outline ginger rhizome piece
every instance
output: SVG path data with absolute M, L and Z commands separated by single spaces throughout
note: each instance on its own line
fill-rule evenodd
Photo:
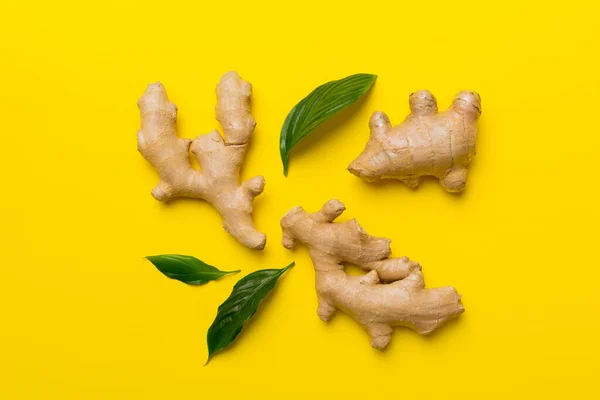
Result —
M 309 214 L 300 207 L 293 208 L 280 220 L 283 231 L 282 245 L 290 250 L 298 241 L 308 246 L 315 270 L 318 307 L 317 313 L 323 321 L 328 321 L 338 308 L 349 314 L 367 330 L 373 347 L 379 349 L 386 347 L 391 338 L 393 326 L 408 326 L 422 334 L 430 333 L 448 319 L 462 313 L 464 309 L 460 301 L 461 297 L 453 287 L 425 289 L 420 265 L 406 257 L 398 258 L 389 258 L 391 252 L 389 239 L 374 237 L 366 233 L 355 219 L 341 223 L 333 222 L 346 208 L 339 200 L 330 200 L 317 212 Z M 344 262 L 355 264 L 369 273 L 362 276 L 350 276 L 344 270 Z
M 150 84 L 138 103 L 141 115 L 141 128 L 137 133 L 138 149 L 145 159 L 152 164 L 159 174 L 160 182 L 152 191 L 152 196 L 161 202 L 180 197 L 200 198 L 208 201 L 222 216 L 224 228 L 241 243 L 252 249 L 264 249 L 266 236 L 255 229 L 252 219 L 252 200 L 263 191 L 265 181 L 262 176 L 254 177 L 243 183 L 239 184 L 239 172 L 248 144 L 256 123 L 250 112 L 251 83 L 241 79 L 237 72 L 229 72 L 223 75 L 216 89 L 217 96 L 216 117 L 224 129 L 224 139 L 217 130 L 191 140 L 177 137 L 176 124 L 177 107 L 169 101 L 165 89 L 161 83 Z M 190 162 L 190 149 L 198 161 L 201 171 L 194 169 Z
M 477 93 L 470 91 L 461 91 L 455 98 L 448 110 L 438 113 L 436 99 L 429 91 L 421 90 L 410 95 L 409 99 L 411 114 L 399 125 L 392 127 L 388 116 L 382 112 L 375 112 L 370 119 L 370 137 L 364 150 L 347 168 L 350 172 L 370 182 L 379 179 L 399 179 L 412 189 L 419 185 L 421 176 L 429 175 L 437 177 L 444 189 L 450 192 L 458 192 L 463 190 L 467 181 L 467 167 L 475 153 L 475 143 L 477 131 L 476 122 L 481 113 L 481 100 Z

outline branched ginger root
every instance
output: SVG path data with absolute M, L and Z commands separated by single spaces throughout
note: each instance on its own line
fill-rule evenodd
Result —
M 378 179 L 399 179 L 412 189 L 419 185 L 421 176 L 430 175 L 437 177 L 444 189 L 450 192 L 458 192 L 464 189 L 467 179 L 467 167 L 475 153 L 475 142 L 477 131 L 476 122 L 481 113 L 481 100 L 477 93 L 470 91 L 463 91 L 458 94 L 448 110 L 438 113 L 436 99 L 429 91 L 421 90 L 410 95 L 411 114 L 399 125 L 392 127 L 388 116 L 382 112 L 375 112 L 370 119 L 371 134 L 365 149 L 348 167 L 349 171 L 367 181 L 374 181 Z
M 176 121 L 177 107 L 169 101 L 164 87 L 161 83 L 150 84 L 138 103 L 141 115 L 141 127 L 137 135 L 139 152 L 156 168 L 160 178 L 159 184 L 153 189 L 152 194 L 158 201 L 166 201 L 178 197 L 200 198 L 209 202 L 222 215 L 224 228 L 241 243 L 252 249 L 264 249 L 266 236 L 255 229 L 252 219 L 252 200 L 263 191 L 265 181 L 262 176 L 257 176 L 239 185 L 239 172 L 248 144 L 256 123 L 250 112 L 250 98 L 252 90 L 250 83 L 242 80 L 236 72 L 230 72 L 223 75 L 216 89 L 217 95 L 216 117 L 223 127 L 225 139 L 216 130 L 210 133 L 191 140 L 177 137 L 175 125 Z M 201 168 L 200 172 L 191 166 L 189 155 L 190 149 L 197 159 Z
M 332 223 L 346 208 L 339 200 L 329 200 L 319 212 L 309 214 L 300 207 L 293 208 L 280 220 L 283 231 L 282 245 L 289 249 L 299 242 L 307 244 L 315 268 L 318 303 L 317 315 L 324 321 L 328 321 L 338 307 L 346 312 L 367 329 L 373 347 L 379 349 L 386 347 L 391 338 L 393 325 L 409 326 L 421 334 L 428 334 L 450 318 L 460 314 L 465 310 L 460 302 L 461 297 L 453 287 L 425 289 L 420 265 L 406 257 L 398 258 L 388 258 L 391 252 L 389 239 L 374 237 L 366 233 L 356 220 L 339 223 Z M 351 276 L 344 272 L 343 262 L 351 263 L 371 272 L 361 276 Z

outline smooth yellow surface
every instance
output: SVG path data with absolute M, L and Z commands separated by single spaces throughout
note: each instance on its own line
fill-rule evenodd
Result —
M 547 2 L 501 1 L 379 2 L 330 1 L 270 2 L 60 1 L 36 2 L 4 0 L 0 3 L 0 172 L 0 399 L 472 399 L 593 398 L 598 396 L 600 277 L 598 188 L 600 84 L 598 2 L 571 1 L 559 6 Z M 280 245 L 279 217 L 296 204 L 314 211 L 332 196 L 347 203 L 346 219 L 356 217 L 369 233 L 392 238 L 394 256 L 407 255 L 423 264 L 428 286 L 455 285 L 463 295 L 466 313 L 426 339 L 409 330 L 398 330 L 384 353 L 370 349 L 367 335 L 348 317 L 339 313 L 329 325 L 317 319 L 312 266 L 305 247 L 291 253 Z M 255 201 L 255 222 L 268 236 L 265 252 L 247 250 L 224 232 L 218 214 L 203 202 L 185 200 L 164 206 L 149 195 L 158 177 L 136 150 L 135 135 L 140 123 L 136 102 L 148 83 L 161 80 L 179 109 L 179 135 L 190 138 L 216 128 L 214 87 L 222 73 L 234 68 L 255 86 L 253 109 L 258 125 L 243 173 L 244 178 L 264 174 L 267 190 Z M 369 115 L 380 108 L 397 124 L 408 112 L 408 94 L 422 87 L 433 91 L 443 109 L 460 89 L 474 89 L 483 97 L 483 117 L 466 193 L 456 196 L 445 193 L 436 181 L 427 181 L 415 192 L 397 182 L 367 185 L 344 170 L 367 141 Z M 379 78 L 368 98 L 327 124 L 293 154 L 288 178 L 283 177 L 278 151 L 279 130 L 288 111 L 316 85 L 357 72 L 377 73 Z M 230 350 L 216 356 L 206 368 L 206 330 L 237 279 L 260 268 L 281 268 L 294 259 L 297 265 L 281 279 L 272 296 Z M 243 273 L 197 288 L 164 278 L 142 256 L 163 253 L 191 254 L 223 269 L 243 269 Z

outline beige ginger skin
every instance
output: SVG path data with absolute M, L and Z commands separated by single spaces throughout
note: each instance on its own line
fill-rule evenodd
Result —
M 138 150 L 157 171 L 161 180 L 152 192 L 152 196 L 161 202 L 180 197 L 205 199 L 222 215 L 224 228 L 241 243 L 252 249 L 264 249 L 266 236 L 255 229 L 252 219 L 252 200 L 263 191 L 265 181 L 262 175 L 252 178 L 239 185 L 239 173 L 249 141 L 256 124 L 250 112 L 251 83 L 241 79 L 237 72 L 228 72 L 222 76 L 216 90 L 217 96 L 216 117 L 224 129 L 224 139 L 217 130 L 191 140 L 177 137 L 176 126 L 177 106 L 168 100 L 166 90 L 161 83 L 150 84 L 138 102 L 141 116 L 141 128 L 137 133 Z M 201 171 L 194 169 L 190 162 L 190 149 L 198 161 Z
M 382 349 L 387 346 L 391 338 L 393 326 L 407 326 L 422 334 L 430 333 L 447 320 L 464 312 L 461 297 L 453 287 L 425 289 L 420 265 L 406 257 L 389 259 L 391 252 L 389 239 L 374 237 L 366 233 L 355 219 L 340 223 L 333 222 L 346 208 L 339 200 L 330 200 L 317 212 L 310 214 L 299 207 L 290 210 L 281 220 L 283 234 L 282 245 L 290 250 L 298 242 L 305 243 L 309 248 L 309 252 L 314 264 L 318 305 L 317 315 L 324 321 L 328 321 L 337 309 L 341 309 L 349 314 L 368 331 L 373 348 Z M 370 272 L 362 276 L 351 276 L 344 272 L 344 262 L 352 263 Z
M 388 116 L 382 112 L 375 112 L 370 119 L 370 137 L 364 150 L 347 168 L 351 173 L 370 182 L 380 179 L 398 179 L 413 189 L 419 185 L 421 176 L 430 175 L 438 178 L 443 188 L 449 192 L 458 192 L 463 190 L 467 181 L 467 167 L 475 153 L 475 143 L 477 132 L 476 122 L 481 114 L 481 100 L 479 95 L 472 91 L 463 91 L 457 94 L 448 110 L 438 113 L 436 99 L 429 91 L 421 90 L 410 95 L 409 99 L 411 114 L 399 125 L 392 127 Z

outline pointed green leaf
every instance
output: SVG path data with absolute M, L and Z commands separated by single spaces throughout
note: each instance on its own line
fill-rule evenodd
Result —
M 267 269 L 254 272 L 246 276 L 236 283 L 228 299 L 218 307 L 218 313 L 207 334 L 207 341 L 209 354 L 207 363 L 214 354 L 230 345 L 242 330 L 245 322 L 251 318 L 257 310 L 261 302 L 265 297 L 275 286 L 279 277 L 295 264 L 293 263 L 282 269 Z
M 378 76 L 370 74 L 355 74 L 339 80 L 326 83 L 317 88 L 295 106 L 288 115 L 283 125 L 280 136 L 280 154 L 284 169 L 284 175 L 287 175 L 290 153 L 293 147 L 302 139 L 308 135 L 319 125 L 357 100 L 370 89 Z
M 209 265 L 194 257 L 183 255 L 172 254 L 168 255 L 159 255 L 146 257 L 158 270 L 171 279 L 175 279 L 188 284 L 195 285 L 202 285 L 209 281 L 217 279 L 228 274 L 240 272 L 240 270 L 232 271 L 221 271 L 213 266 Z

